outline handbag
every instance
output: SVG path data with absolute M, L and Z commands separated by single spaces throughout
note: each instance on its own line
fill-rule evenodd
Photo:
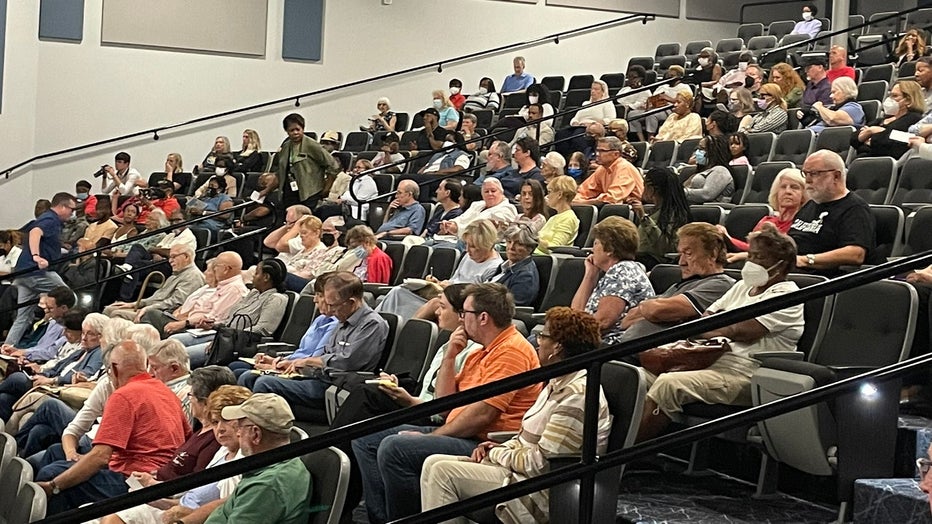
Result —
M 252 331 L 253 322 L 249 315 L 234 315 L 226 325 L 214 327 L 216 332 L 213 340 L 207 349 L 207 359 L 205 365 L 216 365 L 225 366 L 241 357 L 253 357 L 258 351 L 257 345 L 261 342 L 262 336 Z
M 730 340 L 724 337 L 717 337 L 710 339 L 687 339 L 663 345 L 644 351 L 639 354 L 640 363 L 643 368 L 655 375 L 667 372 L 688 371 L 706 369 L 719 359 L 723 354 L 731 351 Z

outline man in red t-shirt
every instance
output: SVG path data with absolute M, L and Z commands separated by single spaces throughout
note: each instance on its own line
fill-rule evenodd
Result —
M 830 83 L 839 77 L 846 76 L 855 81 L 855 71 L 853 67 L 847 65 L 847 51 L 843 46 L 833 45 L 829 53 L 829 69 L 825 72 Z
M 191 431 L 178 398 L 165 384 L 148 374 L 146 352 L 134 342 L 126 340 L 117 345 L 111 353 L 107 371 L 115 390 L 106 403 L 99 428 L 90 451 L 75 462 L 65 460 L 54 462 L 41 470 L 36 478 L 49 497 L 47 513 L 51 515 L 83 505 L 127 493 L 126 477 L 133 471 L 154 471 L 170 460 L 176 449 L 182 445 Z

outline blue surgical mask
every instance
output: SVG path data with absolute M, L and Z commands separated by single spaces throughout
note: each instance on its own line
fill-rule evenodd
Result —
M 697 165 L 704 165 L 707 163 L 706 152 L 705 150 L 697 149 L 694 153 L 695 159 Z
M 81 200 L 85 200 L 88 198 L 89 194 L 85 192 L 86 193 L 78 193 L 76 194 L 76 198 Z
M 576 167 L 574 168 L 567 168 L 567 172 L 570 176 L 574 178 L 578 178 L 582 173 L 582 172 L 581 168 Z

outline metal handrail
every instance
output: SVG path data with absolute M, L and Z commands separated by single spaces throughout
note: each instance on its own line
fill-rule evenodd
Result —
M 586 389 L 598 389 L 596 368 L 605 362 L 622 358 L 656 346 L 750 319 L 810 300 L 827 296 L 932 263 L 932 250 L 920 254 L 882 264 L 737 309 L 703 317 L 629 342 L 587 353 L 554 364 L 398 411 L 355 423 L 308 439 L 150 487 L 46 518 L 41 522 L 51 523 L 84 521 L 235 475 L 244 473 L 415 420 L 583 369 L 590 370 Z M 583 478 L 581 493 L 587 497 L 591 493 L 594 473 L 599 469 L 630 460 L 631 450 L 624 454 L 611 454 L 612 462 L 602 459 L 587 462 L 548 474 L 542 480 L 532 479 L 509 486 L 499 493 L 507 495 L 506 500 L 527 492 L 551 485 L 554 479 Z M 748 423 L 762 411 L 741 413 L 679 432 L 677 439 L 695 440 L 695 436 L 719 433 L 725 425 Z M 810 394 L 791 397 L 776 406 L 788 411 L 817 402 L 823 398 Z M 902 362 L 864 376 L 879 376 L 924 365 L 928 360 Z M 666 437 L 636 447 L 639 453 L 670 448 L 670 439 Z M 583 444 L 583 457 L 594 457 L 594 433 L 590 430 Z M 831 395 L 851 382 L 845 382 L 822 394 Z M 580 506 L 591 507 L 592 499 L 582 499 Z M 586 411 L 596 410 L 596 404 L 587 404 Z M 477 504 L 474 500 L 457 504 Z
M 643 24 L 656 19 L 656 15 L 652 13 L 634 12 L 632 14 L 606 21 L 587 25 L 526 41 L 512 43 L 481 51 L 411 67 L 388 73 L 369 77 L 325 88 L 289 96 L 200 117 L 177 123 L 165 125 L 34 156 L 0 171 L 0 175 L 8 179 L 13 171 L 34 162 L 92 148 L 148 135 L 152 135 L 153 140 L 159 140 L 159 133 L 175 129 L 282 104 L 293 101 L 296 107 L 300 106 L 301 99 L 312 97 L 396 77 L 423 70 L 436 69 L 439 74 L 445 65 L 473 60 L 482 57 L 499 54 L 506 51 L 528 47 L 550 42 L 559 44 L 561 38 L 572 37 L 607 28 L 639 20 Z

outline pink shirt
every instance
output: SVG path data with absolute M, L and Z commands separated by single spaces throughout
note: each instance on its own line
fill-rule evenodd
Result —
M 227 319 L 229 312 L 234 305 L 247 294 L 248 290 L 241 275 L 237 275 L 226 280 L 219 282 L 217 288 L 212 297 L 209 311 L 203 314 L 191 314 L 188 318 L 188 322 L 195 323 L 202 319 L 206 318 L 218 323 L 222 322 Z

